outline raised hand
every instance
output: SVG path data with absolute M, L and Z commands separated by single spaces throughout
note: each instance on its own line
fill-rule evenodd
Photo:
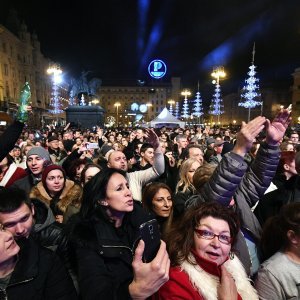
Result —
M 289 107 L 286 109 L 281 109 L 279 113 L 277 115 L 271 123 L 267 118 L 266 123 L 266 140 L 267 144 L 272 145 L 278 145 L 278 144 L 282 139 L 284 135 L 287 128 L 291 121 L 291 108 Z
M 244 156 L 251 148 L 254 140 L 257 135 L 264 129 L 266 121 L 266 117 L 259 116 L 252 120 L 248 123 L 242 122 L 242 126 L 240 131 L 238 132 L 237 137 L 236 144 L 232 152 L 233 152 L 242 156 Z
M 153 129 L 145 129 L 146 142 L 152 145 L 155 151 L 160 145 L 159 140 L 159 139 L 157 135 L 156 134 Z

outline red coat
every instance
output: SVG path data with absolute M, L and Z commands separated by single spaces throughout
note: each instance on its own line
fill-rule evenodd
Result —
M 190 300 L 206 300 L 201 294 L 198 289 L 193 286 L 191 282 L 188 274 L 179 267 L 171 267 L 169 273 L 169 281 L 164 284 L 155 295 L 152 296 L 152 300 L 177 300 L 181 299 Z M 212 262 L 200 257 L 193 251 L 192 252 L 197 263 L 200 268 L 207 273 L 217 277 L 220 279 L 221 277 L 221 272 L 220 268 L 216 263 Z M 204 289 L 208 282 L 201 282 L 201 285 L 203 285 Z M 238 294 L 237 300 L 242 300 L 241 296 Z
M 8 187 L 9 187 L 16 181 L 27 176 L 28 174 L 25 170 L 19 167 L 17 167 L 15 171 L 9 179 L 7 183 L 3 186 Z M 5 176 L 6 172 L 10 169 L 8 169 L 4 172 L 3 176 Z
M 159 290 L 152 298 L 154 300 L 167 300 L 165 299 L 172 300 L 184 299 L 193 300 L 205 300 L 199 293 L 192 285 L 187 274 L 183 271 L 181 271 L 180 267 L 171 267 L 169 273 L 169 281 L 164 284 Z

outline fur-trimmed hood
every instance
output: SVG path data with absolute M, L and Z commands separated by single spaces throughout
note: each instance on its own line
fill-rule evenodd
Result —
M 59 198 L 58 207 L 62 212 L 65 212 L 68 205 L 76 201 L 77 202 L 82 196 L 82 188 L 78 185 L 73 182 L 73 181 L 66 179 L 65 185 L 61 194 Z M 47 192 L 45 188 L 44 187 L 42 182 L 39 183 L 33 187 L 30 193 L 30 198 L 37 198 L 45 202 L 49 205 L 52 198 Z
M 218 300 L 217 292 L 220 281 L 218 277 L 211 274 L 205 271 L 197 264 L 193 265 L 186 261 L 184 261 L 180 267 L 188 276 L 190 281 L 196 290 L 201 294 L 204 299 L 211 300 Z M 227 260 L 224 264 L 226 269 L 232 276 L 235 281 L 238 293 L 243 300 L 259 300 L 256 290 L 251 286 L 250 280 L 247 276 L 243 266 L 239 259 L 235 255 L 234 258 Z M 191 261 L 195 261 L 195 257 L 191 255 Z

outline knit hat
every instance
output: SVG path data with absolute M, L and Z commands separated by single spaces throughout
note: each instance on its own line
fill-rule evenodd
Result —
M 33 155 L 37 155 L 38 156 L 46 161 L 51 161 L 50 155 L 48 151 L 42 147 L 38 146 L 34 147 L 32 147 L 28 152 L 26 156 L 27 160 L 29 157 L 29 156 Z
M 114 150 L 112 147 L 106 144 L 104 144 L 101 148 L 100 153 L 101 151 L 101 154 L 106 158 L 104 159 L 108 160 L 108 158 L 111 152 L 115 151 Z
M 48 143 L 49 143 L 56 140 L 58 141 L 58 137 L 55 135 L 51 135 L 53 136 L 48 137 Z
M 49 165 L 43 170 L 42 177 L 42 182 L 45 188 L 46 186 L 46 180 L 48 173 L 52 171 L 53 170 L 58 170 L 62 171 L 65 181 L 66 179 L 66 175 L 65 171 L 62 167 L 58 165 L 52 164 L 53 165 Z

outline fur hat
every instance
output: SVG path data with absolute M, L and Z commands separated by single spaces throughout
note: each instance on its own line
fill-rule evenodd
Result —
M 29 156 L 33 155 L 37 155 L 38 156 L 46 161 L 52 162 L 51 161 L 50 155 L 48 151 L 42 147 L 38 146 L 34 147 L 32 147 L 28 152 L 26 156 L 26 157 L 28 160 Z

